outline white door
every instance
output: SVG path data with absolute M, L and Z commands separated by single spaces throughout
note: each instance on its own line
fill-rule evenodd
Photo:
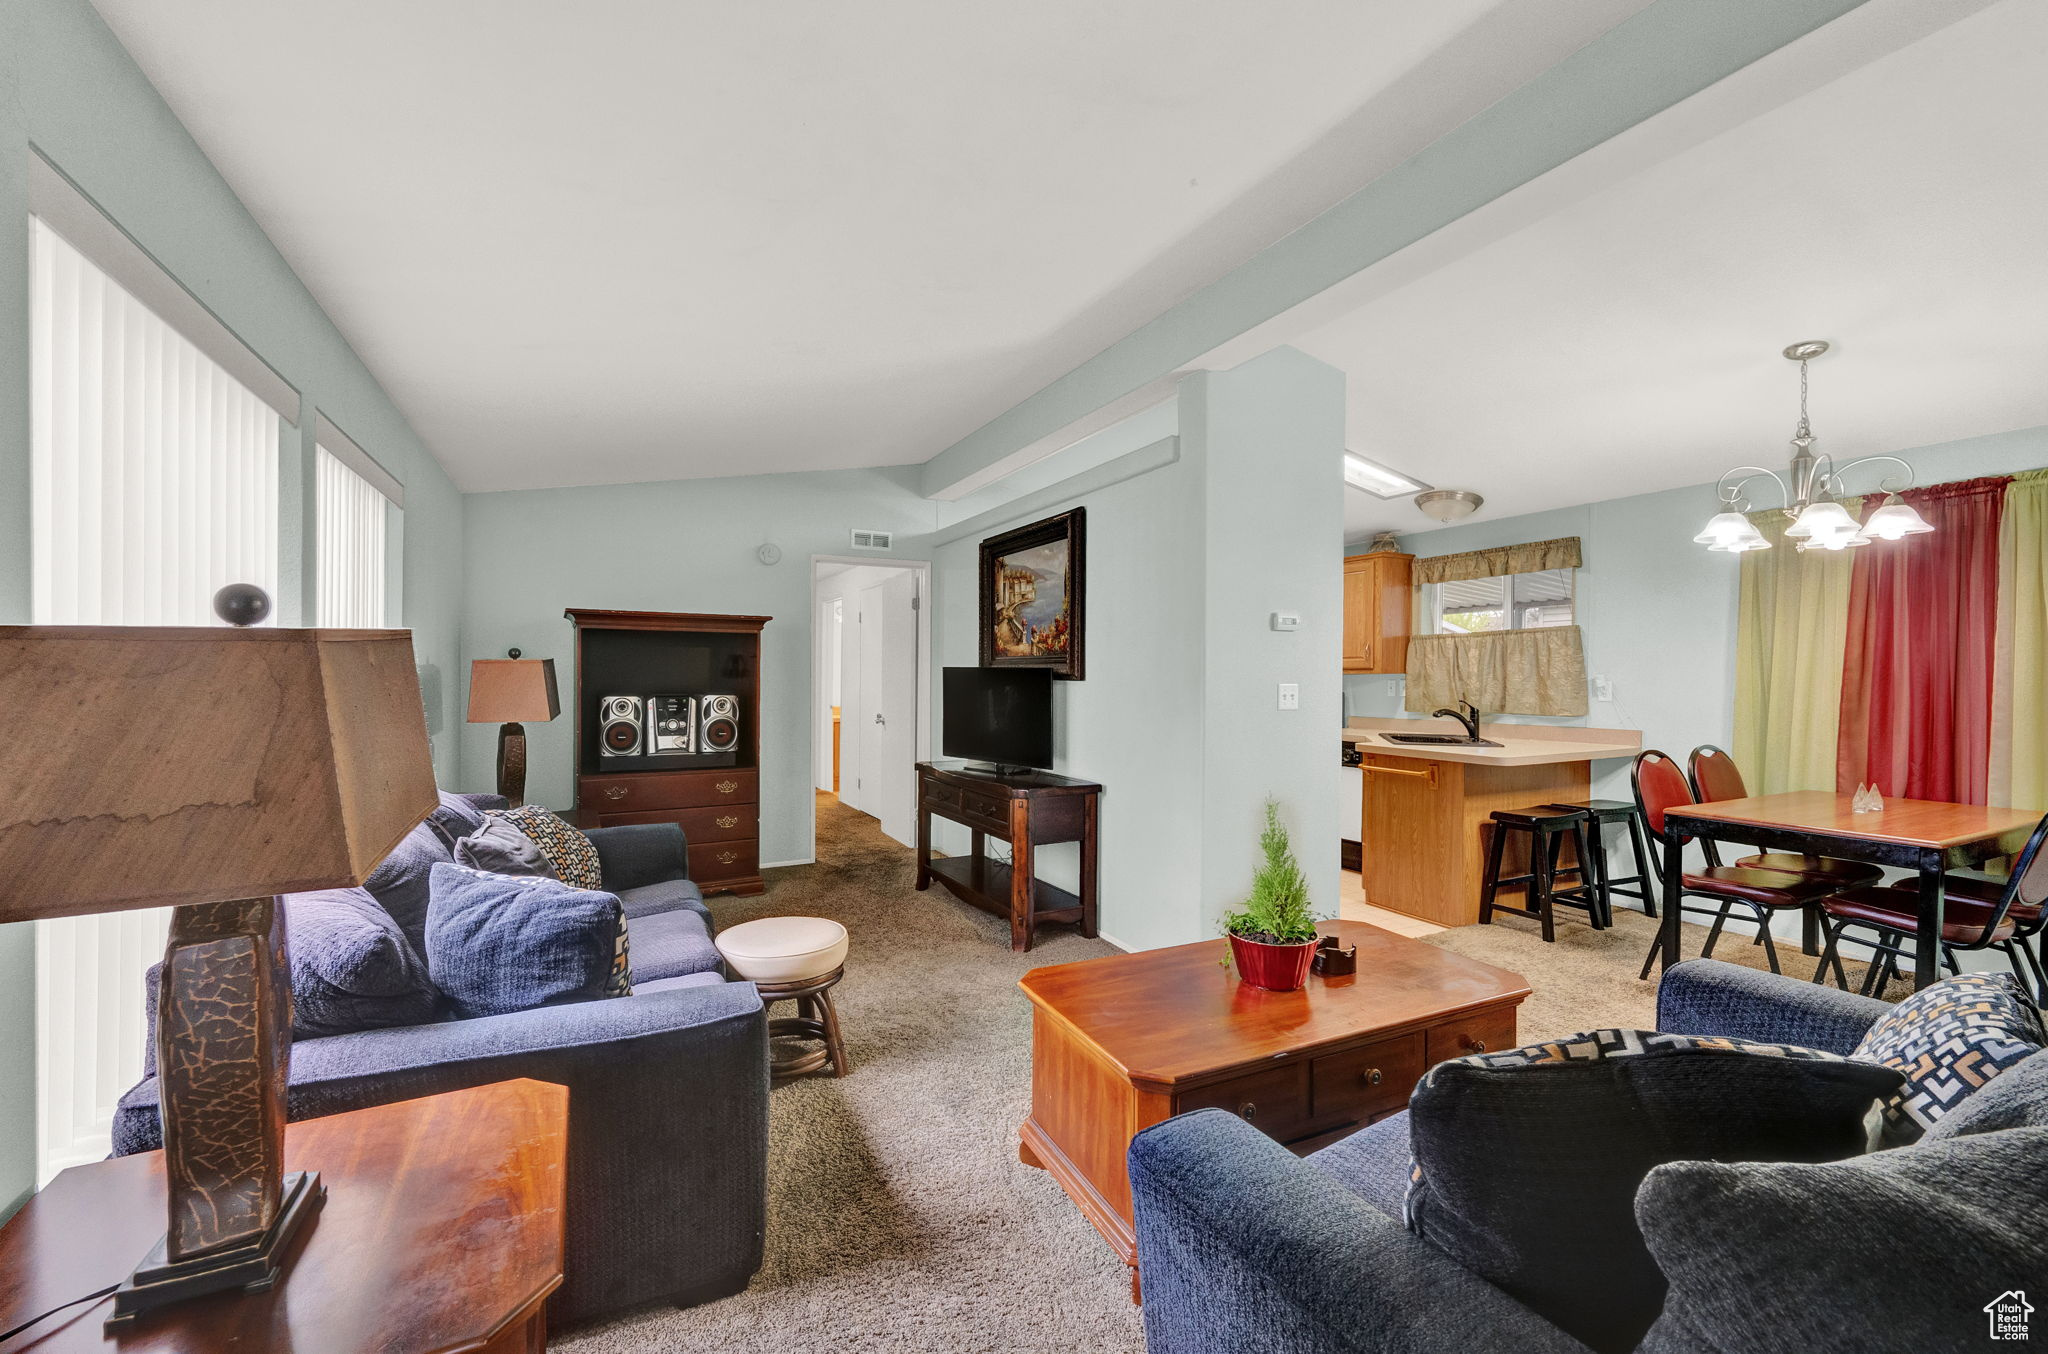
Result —
M 906 845 L 914 844 L 914 768 L 916 743 L 918 643 L 917 578 L 907 569 L 860 593 L 862 692 L 862 801 L 856 806 L 879 819 L 883 833 Z
M 861 593 L 855 592 L 844 597 L 841 604 L 839 634 L 840 654 L 841 734 L 841 762 L 838 795 L 845 806 L 866 812 L 861 784 L 862 755 L 866 745 L 862 732 L 864 703 L 863 695 L 862 628 L 860 623 Z

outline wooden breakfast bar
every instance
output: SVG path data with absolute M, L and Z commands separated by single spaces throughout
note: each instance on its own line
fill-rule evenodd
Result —
M 1445 926 L 1476 924 L 1492 812 L 1589 798 L 1592 761 L 1636 756 L 1642 740 L 1638 731 L 1543 725 L 1485 724 L 1481 734 L 1501 746 L 1403 744 L 1387 740 L 1387 733 L 1462 731 L 1453 721 L 1355 717 L 1343 734 L 1360 751 L 1364 776 L 1361 869 L 1366 898 L 1371 904 Z M 1520 873 L 1527 865 L 1509 858 L 1507 874 Z

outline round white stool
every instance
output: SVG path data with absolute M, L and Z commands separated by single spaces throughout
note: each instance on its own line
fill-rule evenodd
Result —
M 739 977 L 754 982 L 766 1006 L 785 999 L 797 1002 L 797 1016 L 769 1019 L 769 1037 L 819 1040 L 822 1047 L 771 1061 L 770 1070 L 775 1077 L 797 1076 L 829 1066 L 835 1076 L 846 1076 L 848 1065 L 830 989 L 840 981 L 849 947 L 845 927 L 830 919 L 788 916 L 757 919 L 720 931 L 714 941 L 727 964 Z

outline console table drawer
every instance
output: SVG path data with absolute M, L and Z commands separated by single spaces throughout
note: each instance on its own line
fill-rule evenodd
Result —
M 693 881 L 705 888 L 725 880 L 759 875 L 757 840 L 740 840 L 692 844 L 689 853 L 690 874 Z
M 955 811 L 957 820 L 982 831 L 1005 836 L 1011 831 L 1007 800 L 988 799 L 969 794 L 963 796 L 959 808 Z
M 1214 1107 L 1234 1113 L 1271 1138 L 1283 1142 L 1300 1135 L 1311 1122 L 1309 1068 L 1307 1062 L 1292 1062 L 1175 1095 L 1175 1113 Z
M 579 807 L 606 815 L 634 811 L 689 808 L 730 803 L 753 804 L 757 798 L 757 772 L 752 768 L 718 768 L 696 771 L 650 772 L 612 776 L 586 776 L 579 778 Z
M 1423 1034 L 1415 1033 L 1317 1057 L 1310 1063 L 1314 1109 L 1318 1120 L 1339 1116 L 1359 1119 L 1404 1106 L 1425 1068 Z
M 1475 1012 L 1427 1030 L 1427 1063 L 1431 1066 L 1438 1062 L 1484 1052 L 1500 1052 L 1517 1047 L 1515 1009 L 1510 1008 Z

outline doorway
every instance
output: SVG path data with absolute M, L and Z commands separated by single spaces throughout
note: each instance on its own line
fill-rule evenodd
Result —
M 819 793 L 876 820 L 885 835 L 906 846 L 915 845 L 915 763 L 930 757 L 929 626 L 929 563 L 814 556 L 812 600 L 814 669 L 811 705 L 814 784 Z M 813 812 L 814 857 L 818 837 Z

